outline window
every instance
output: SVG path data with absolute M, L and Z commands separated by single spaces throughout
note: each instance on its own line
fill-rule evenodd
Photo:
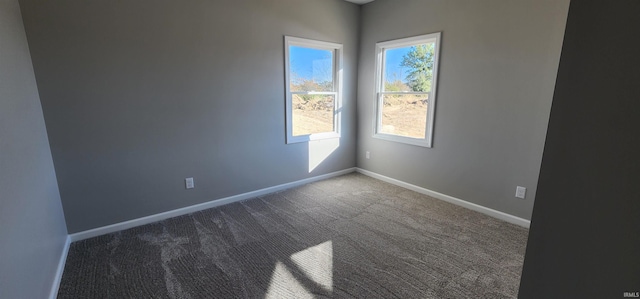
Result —
M 436 88 L 440 38 L 441 32 L 425 35 L 378 43 L 376 45 L 376 94 L 374 137 L 382 139 L 428 147 L 432 147 L 432 141 L 435 105 L 436 101 Z
M 340 137 L 341 78 L 341 67 L 342 45 L 338 44 L 285 36 L 286 115 L 286 123 L 287 143 L 305 142 L 311 140 Z

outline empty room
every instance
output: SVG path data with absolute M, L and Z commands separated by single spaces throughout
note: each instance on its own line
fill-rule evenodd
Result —
M 640 93 L 640 0 L 184 0 L 0 0 L 0 298 L 640 298 Z

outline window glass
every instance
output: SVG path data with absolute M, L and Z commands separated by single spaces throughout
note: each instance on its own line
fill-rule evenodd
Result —
M 334 72 L 333 51 L 322 49 L 316 49 L 297 46 L 291 46 L 289 51 L 290 79 L 290 85 L 291 91 L 333 91 L 333 81 Z
M 287 143 L 301 142 L 318 139 L 339 137 L 340 127 L 340 73 L 342 45 L 338 44 L 291 37 L 285 37 L 285 43 L 286 63 L 285 68 L 287 81 L 286 92 Z
M 438 60 L 438 53 L 440 33 L 378 43 L 376 46 L 377 62 L 377 86 L 374 137 L 423 146 L 431 147 L 435 101 L 435 90 Z

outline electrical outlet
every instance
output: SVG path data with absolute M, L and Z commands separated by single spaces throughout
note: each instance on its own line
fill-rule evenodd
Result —
M 365 153 L 366 159 L 370 159 L 370 152 L 368 151 L 366 151 L 366 155 Z
M 517 186 L 516 191 L 515 197 L 519 198 L 524 199 L 526 194 L 526 188 L 521 186 Z
M 186 189 L 190 189 L 194 188 L 194 180 L 191 176 L 191 178 L 186 178 L 185 181 L 185 185 Z

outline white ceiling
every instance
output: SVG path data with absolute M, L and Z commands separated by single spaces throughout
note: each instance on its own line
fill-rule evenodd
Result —
M 374 1 L 375 0 L 344 0 L 346 1 L 358 4 L 361 4 L 359 5 L 367 3 Z

